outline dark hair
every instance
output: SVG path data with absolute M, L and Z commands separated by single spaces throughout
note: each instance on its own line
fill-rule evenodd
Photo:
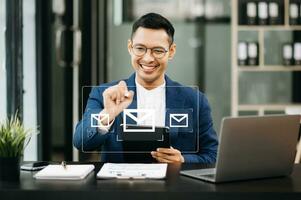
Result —
M 174 40 L 174 34 L 175 30 L 173 26 L 170 22 L 170 21 L 165 18 L 159 14 L 155 13 L 148 13 L 139 18 L 133 25 L 132 27 L 132 31 L 131 38 L 133 38 L 133 36 L 137 29 L 140 27 L 152 29 L 164 29 L 168 35 L 170 44 L 172 44 Z

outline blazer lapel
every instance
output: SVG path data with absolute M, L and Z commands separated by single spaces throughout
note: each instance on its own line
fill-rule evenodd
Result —
M 136 88 L 135 77 L 135 73 L 133 74 L 125 81 L 128 87 L 128 90 L 132 90 L 134 93 L 133 101 L 132 102 L 128 107 L 127 109 L 137 109 L 137 95 Z M 137 122 L 130 118 L 127 118 L 127 124 L 137 124 Z M 123 111 L 121 114 L 121 118 L 123 119 Z
M 176 85 L 168 76 L 165 76 L 166 84 L 166 109 L 165 122 L 165 126 L 170 127 L 170 113 L 171 113 L 178 109 L 182 109 L 184 105 L 185 100 L 184 98 L 186 97 L 181 96 L 181 86 Z M 170 130 L 170 140 L 172 141 L 177 139 L 178 133 L 178 128 L 172 128 L 172 130 Z

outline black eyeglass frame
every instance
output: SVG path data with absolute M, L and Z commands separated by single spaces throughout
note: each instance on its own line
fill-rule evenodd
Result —
M 167 50 L 163 47 L 158 47 L 148 48 L 145 46 L 141 44 L 136 44 L 138 45 L 131 45 L 131 47 L 133 51 L 133 52 L 136 56 L 141 57 L 145 55 L 147 52 L 149 48 L 151 51 L 151 55 L 155 58 L 160 59 L 164 57 L 169 50 Z M 144 47 L 145 50 L 143 54 L 139 55 L 141 54 L 136 54 L 134 48 L 135 46 L 139 46 Z M 154 52 L 153 54 L 154 50 L 154 49 L 158 49 L 159 48 L 165 51 L 164 52 L 162 55 L 163 56 L 155 56 Z M 170 44 L 169 49 L 171 46 Z

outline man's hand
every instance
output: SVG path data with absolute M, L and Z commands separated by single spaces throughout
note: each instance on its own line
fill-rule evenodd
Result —
M 180 162 L 183 163 L 184 161 L 184 157 L 182 156 L 180 151 L 171 147 L 172 148 L 158 148 L 157 151 L 152 151 L 151 153 L 152 157 L 156 159 L 158 162 L 169 163 L 176 163 Z
M 127 85 L 124 81 L 120 81 L 118 85 L 113 86 L 106 89 L 103 94 L 104 104 L 104 111 L 102 112 L 109 114 L 109 117 L 111 123 L 115 118 L 118 115 L 131 104 L 133 99 L 134 93 L 133 91 L 128 91 Z

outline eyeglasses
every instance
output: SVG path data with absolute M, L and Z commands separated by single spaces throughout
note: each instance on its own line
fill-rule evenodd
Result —
M 132 45 L 133 52 L 135 55 L 141 57 L 145 55 L 148 49 L 152 50 L 151 51 L 151 53 L 154 58 L 160 59 L 164 57 L 168 51 L 169 50 L 167 50 L 162 47 L 160 47 L 148 48 L 142 45 L 134 45 L 133 47 Z

